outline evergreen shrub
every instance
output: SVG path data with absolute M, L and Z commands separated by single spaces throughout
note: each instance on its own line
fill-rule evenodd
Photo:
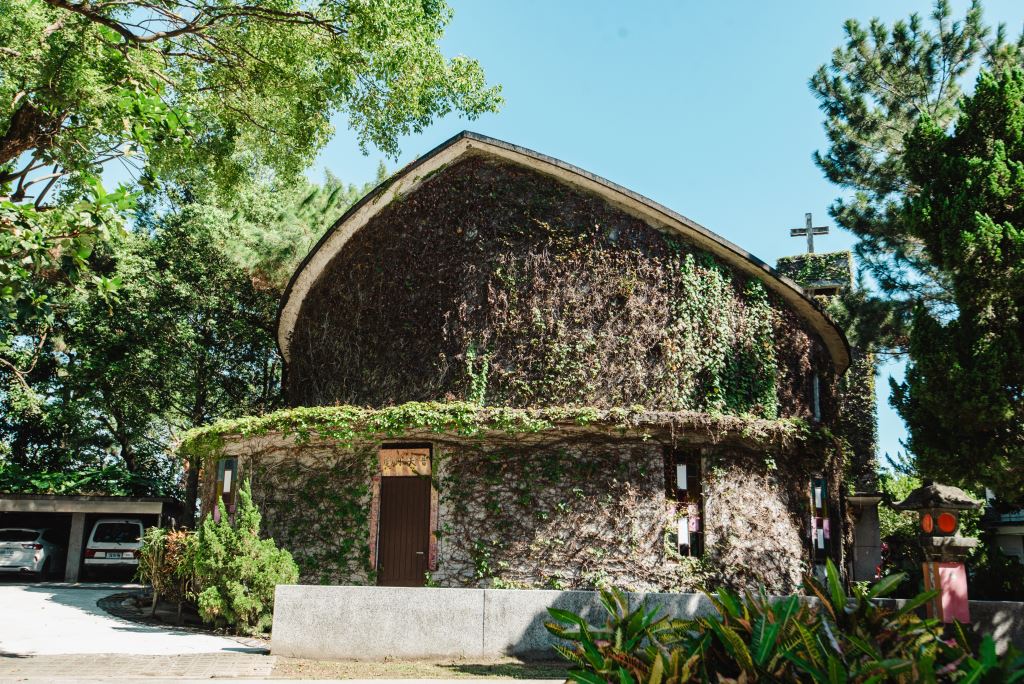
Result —
M 195 579 L 199 589 L 196 600 L 200 615 L 207 622 L 226 625 L 241 633 L 253 634 L 270 630 L 272 619 L 275 587 L 279 584 L 295 584 L 298 579 L 298 569 L 289 551 L 278 548 L 272 539 L 260 539 L 261 515 L 252 501 L 249 483 L 245 481 L 239 491 L 239 505 L 232 522 L 227 515 L 221 515 L 217 522 L 212 515 L 204 518 L 196 534 L 195 552 L 192 562 Z M 223 501 L 218 501 L 218 508 L 224 512 Z
M 239 505 L 232 521 L 228 515 L 206 516 L 196 532 L 152 528 L 144 535 L 137 578 L 151 584 L 157 597 L 173 601 L 194 603 L 203 621 L 241 633 L 252 634 L 268 631 L 272 622 L 275 585 L 297 583 L 298 569 L 290 553 L 277 547 L 273 539 L 260 539 L 261 515 L 252 501 L 250 487 L 247 480 L 239 490 Z M 218 501 L 218 510 L 225 511 L 223 501 Z
M 548 609 L 555 621 L 546 623 L 548 630 L 570 644 L 556 646 L 557 651 L 574 664 L 568 679 L 585 684 L 666 684 L 670 682 L 953 682 L 1024 682 L 1024 657 L 1012 650 L 999 659 L 991 636 L 985 636 L 976 654 L 957 625 L 955 639 L 945 640 L 937 620 L 921 618 L 914 612 L 935 595 L 931 592 L 919 595 L 899 608 L 881 604 L 875 600 L 889 595 L 904 578 L 900 574 L 887 577 L 870 589 L 856 584 L 848 597 L 830 560 L 825 584 L 807 575 L 804 588 L 817 600 L 809 601 L 797 595 L 771 600 L 764 591 L 740 595 L 723 588 L 710 597 L 719 614 L 688 620 L 674 619 L 647 605 L 630 611 L 624 594 L 614 590 L 602 592 L 601 599 L 609 615 L 603 626 L 590 626 L 582 617 L 567 611 Z

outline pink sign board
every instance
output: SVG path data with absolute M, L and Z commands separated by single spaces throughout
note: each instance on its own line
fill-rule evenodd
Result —
M 970 623 L 966 572 L 963 563 L 955 562 L 925 563 L 925 580 L 926 588 L 934 588 L 940 590 L 940 595 L 937 601 L 941 610 L 941 620 L 945 623 L 951 623 L 955 620 L 963 624 Z

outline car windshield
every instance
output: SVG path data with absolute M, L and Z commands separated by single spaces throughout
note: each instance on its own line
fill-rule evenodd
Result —
M 26 542 L 36 540 L 40 533 L 36 530 L 14 529 L 0 529 L 0 542 Z
M 134 523 L 101 523 L 96 529 L 93 536 L 93 541 L 99 543 L 133 543 L 138 541 L 141 534 L 141 530 L 139 525 Z

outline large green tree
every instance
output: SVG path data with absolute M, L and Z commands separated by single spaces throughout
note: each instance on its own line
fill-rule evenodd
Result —
M 170 455 L 175 433 L 222 418 L 274 409 L 280 400 L 280 361 L 273 332 L 279 294 L 307 246 L 370 188 L 346 185 L 329 175 L 322 186 L 299 178 L 289 182 L 260 182 L 234 192 L 230 201 L 215 197 L 199 198 L 184 187 L 143 200 L 132 230 L 96 251 L 94 269 L 124 284 L 105 298 L 87 290 L 67 288 L 55 304 L 62 312 L 41 344 L 37 360 L 24 375 L 25 390 L 16 382 L 0 393 L 0 488 L 36 491 L 105 491 L 113 493 L 170 493 L 195 500 L 197 463 L 185 468 Z
M 1024 72 L 1015 67 L 995 75 L 983 71 L 972 96 L 963 99 L 954 132 L 950 133 L 946 124 L 925 115 L 905 143 L 904 170 L 915 191 L 904 200 L 893 221 L 900 231 L 916 240 L 925 259 L 944 275 L 955 311 L 947 316 L 920 303 L 916 308 L 910 340 L 910 362 L 905 383 L 895 388 L 894 403 L 910 428 L 910 446 L 923 473 L 962 482 L 984 484 L 1010 500 L 1024 499 Z
M 1024 36 L 1015 43 L 1009 42 L 1001 25 L 994 30 L 984 22 L 980 0 L 973 0 L 963 19 L 954 19 L 948 0 L 937 0 L 928 21 L 917 14 L 889 26 L 875 18 L 865 25 L 852 18 L 845 23 L 846 42 L 835 50 L 829 63 L 820 67 L 809 82 L 825 116 L 824 125 L 829 147 L 814 154 L 815 161 L 827 178 L 846 192 L 831 205 L 830 212 L 837 224 L 860 238 L 855 248 L 859 262 L 878 286 L 879 296 L 858 295 L 848 302 L 861 340 L 880 344 L 882 351 L 906 352 L 909 326 L 915 308 L 922 303 L 936 312 L 952 312 L 955 300 L 949 273 L 935 261 L 924 243 L 898 220 L 904 198 L 917 192 L 916 182 L 907 171 L 905 140 L 923 115 L 940 127 L 949 126 L 956 117 L 964 79 L 980 65 L 991 69 L 1020 63 Z
M 437 45 L 452 14 L 443 0 L 389 0 L 371 3 L 354 0 L 95 0 L 0 0 L 0 364 L 7 373 L 23 374 L 39 353 L 13 340 L 26 332 L 40 340 L 53 325 L 54 287 L 87 283 L 105 295 L 121 284 L 94 264 L 97 246 L 120 232 L 133 200 L 125 189 L 107 193 L 99 182 L 101 172 L 116 164 L 145 189 L 184 177 L 193 188 L 200 182 L 222 197 L 259 174 L 290 179 L 303 170 L 331 135 L 331 116 L 343 113 L 362 144 L 395 155 L 400 135 L 418 131 L 438 117 L 454 111 L 472 118 L 499 107 L 499 90 L 487 86 L 478 63 L 465 57 L 444 58 Z

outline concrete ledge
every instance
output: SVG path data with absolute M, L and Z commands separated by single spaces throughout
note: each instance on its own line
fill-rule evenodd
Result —
M 549 606 L 581 614 L 592 624 L 604 622 L 604 610 L 595 591 L 568 591 L 280 585 L 276 588 L 271 651 L 275 655 L 316 659 L 362 660 L 450 658 L 487 659 L 514 656 L 529 660 L 552 659 L 555 640 L 544 627 Z M 976 635 L 992 634 L 1001 653 L 1010 643 L 1024 648 L 1024 603 L 971 601 L 970 608 L 973 621 L 971 628 Z M 708 598 L 700 594 L 627 594 L 630 607 L 659 605 L 675 618 L 691 618 L 716 612 Z
M 286 585 L 276 587 L 271 649 L 274 654 L 296 657 L 328 659 L 379 660 L 386 658 L 418 659 L 435 657 L 478 658 L 484 655 L 482 627 L 484 596 L 481 590 Z

